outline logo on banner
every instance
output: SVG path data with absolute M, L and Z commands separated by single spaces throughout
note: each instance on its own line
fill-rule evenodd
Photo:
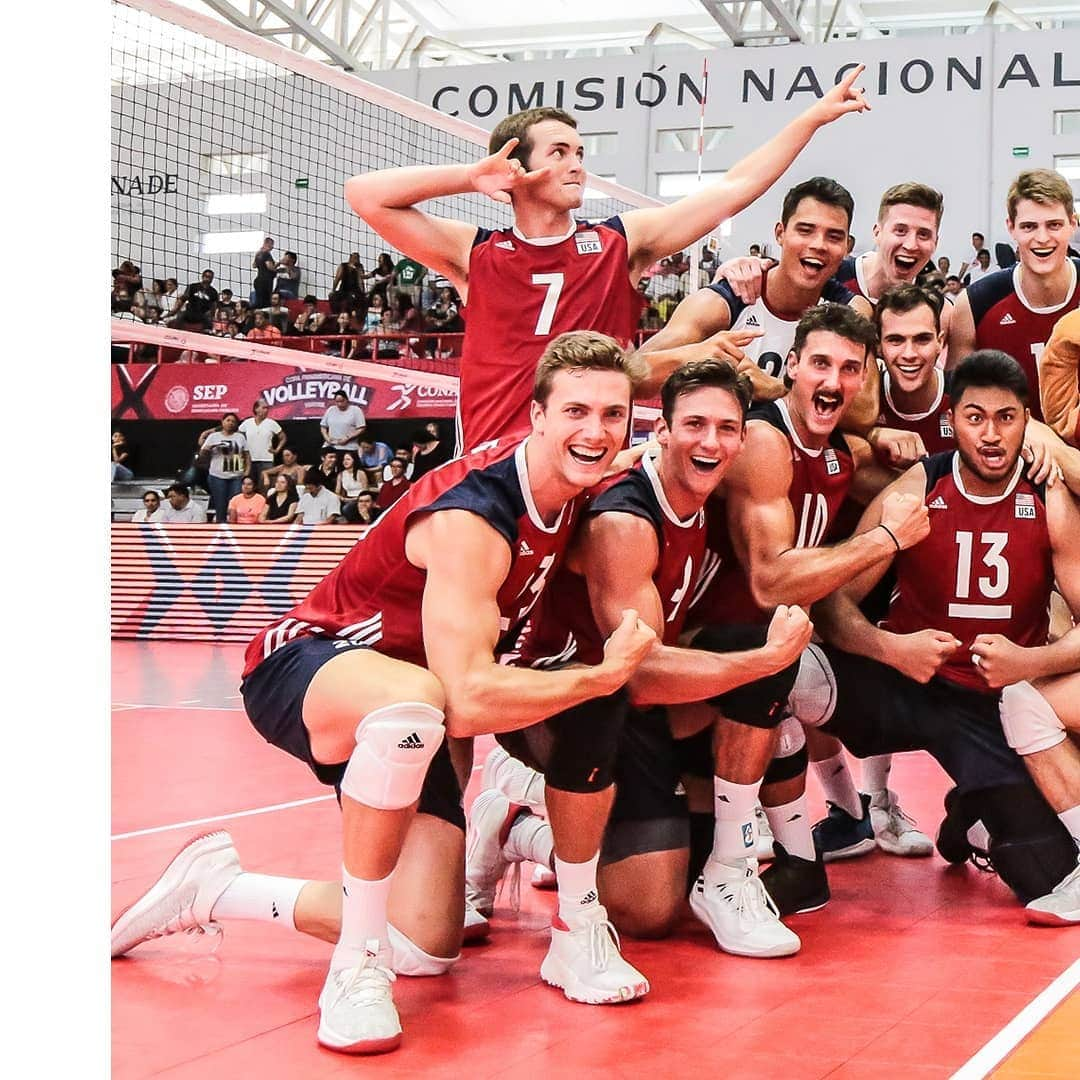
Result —
M 180 385 L 174 385 L 166 394 L 164 400 L 165 408 L 171 413 L 175 414 L 182 413 L 187 408 L 190 401 L 190 395 L 187 389 Z
M 278 384 L 262 389 L 261 395 L 270 407 L 307 404 L 314 408 L 324 408 L 328 406 L 337 392 L 344 392 L 350 404 L 365 408 L 371 407 L 372 393 L 369 386 L 352 381 L 348 376 L 328 377 L 325 373 L 311 372 L 301 372 L 285 376 Z
M 398 394 L 397 398 L 386 407 L 388 412 L 403 410 L 410 408 L 415 398 L 420 398 L 450 400 L 456 400 L 457 394 L 455 389 L 433 386 L 410 384 L 394 384 L 389 388 Z

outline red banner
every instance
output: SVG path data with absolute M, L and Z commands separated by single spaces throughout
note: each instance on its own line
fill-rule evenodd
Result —
M 117 419 L 218 419 L 224 412 L 237 412 L 242 418 L 250 415 L 253 401 L 261 397 L 267 401 L 271 416 L 279 420 L 319 419 L 333 402 L 333 394 L 343 389 L 352 404 L 360 406 L 368 420 L 453 417 L 457 402 L 456 389 L 424 382 L 424 373 L 417 373 L 416 382 L 369 380 L 354 375 L 311 371 L 275 364 L 240 362 L 223 364 L 112 364 L 112 418 Z

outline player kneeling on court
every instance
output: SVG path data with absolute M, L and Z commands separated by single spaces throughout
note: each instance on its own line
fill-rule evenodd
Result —
M 320 1000 L 319 1042 L 330 1049 L 365 1054 L 394 1048 L 402 1033 L 391 991 L 394 976 L 387 915 L 427 960 L 454 959 L 462 934 L 464 825 L 460 792 L 443 738 L 519 728 L 620 689 L 655 642 L 655 635 L 627 609 L 593 665 L 550 673 L 516 669 L 496 662 L 502 640 L 518 632 L 564 553 L 580 515 L 581 492 L 600 481 L 624 441 L 635 377 L 621 347 L 602 334 L 563 334 L 549 345 L 537 369 L 529 438 L 516 444 L 495 443 L 435 470 L 411 488 L 301 604 L 263 630 L 248 647 L 241 691 L 249 717 L 264 738 L 306 762 L 320 779 L 340 790 L 343 830 L 340 930 Z M 247 888 L 228 839 L 198 841 L 212 851 L 185 849 L 154 888 L 113 925 L 114 956 L 150 937 L 210 922 L 220 906 L 236 911 L 234 891 Z M 600 933 L 569 943 L 584 954 L 568 961 L 590 976 L 589 949 L 604 941 L 607 979 L 617 972 L 617 1001 L 638 995 L 649 985 L 621 956 L 605 924 Z M 580 824 L 572 796 L 561 821 L 571 851 Z M 332 926 L 336 912 L 327 903 L 322 922 Z

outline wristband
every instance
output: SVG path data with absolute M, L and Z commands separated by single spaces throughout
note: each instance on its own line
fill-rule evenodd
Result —
M 901 545 L 894 534 L 886 525 L 879 523 L 878 527 L 884 529 L 894 543 L 898 552 L 901 550 Z

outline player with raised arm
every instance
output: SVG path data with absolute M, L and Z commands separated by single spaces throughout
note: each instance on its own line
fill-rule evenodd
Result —
M 576 222 L 572 215 L 582 204 L 587 177 L 582 143 L 573 117 L 558 108 L 531 109 L 504 118 L 493 131 L 487 157 L 471 165 L 405 167 L 358 175 L 346 182 L 345 195 L 355 212 L 389 243 L 453 283 L 467 305 L 466 335 L 461 360 L 459 447 L 464 450 L 528 425 L 528 392 L 537 357 L 551 337 L 568 330 L 595 329 L 627 344 L 636 330 L 642 301 L 636 287 L 643 271 L 660 258 L 689 247 L 765 192 L 794 160 L 818 128 L 846 114 L 870 108 L 855 84 L 864 69 L 860 64 L 771 140 L 726 171 L 723 179 L 668 206 L 634 209 L 599 223 Z M 428 199 L 478 191 L 513 208 L 513 227 L 495 231 L 429 214 L 416 207 Z M 695 343 L 672 359 L 674 363 L 728 353 L 725 339 Z
M 532 432 L 524 442 L 497 443 L 429 473 L 393 506 L 301 604 L 260 632 L 248 648 L 241 690 L 250 719 L 263 737 L 303 761 L 341 796 L 344 850 L 339 911 L 318 888 L 305 899 L 321 911 L 306 916 L 312 930 L 339 929 L 320 1001 L 319 1042 L 330 1049 L 363 1054 L 395 1048 L 402 1031 L 391 993 L 395 953 L 411 965 L 445 970 L 455 960 L 462 929 L 464 821 L 459 787 L 444 746 L 444 733 L 465 736 L 523 726 L 621 687 L 656 639 L 628 610 L 595 665 L 540 673 L 499 663 L 500 644 L 524 622 L 565 552 L 579 516 L 582 491 L 600 481 L 625 438 L 634 381 L 631 364 L 615 341 L 597 333 L 564 334 L 549 345 L 535 375 Z M 113 955 L 123 954 L 144 939 L 230 917 L 269 918 L 269 894 L 280 888 L 296 923 L 297 886 L 242 873 L 228 834 L 217 833 L 188 844 L 153 888 L 113 924 Z M 600 1001 L 623 1000 L 647 992 L 648 982 L 622 958 L 602 908 L 589 911 L 585 926 L 553 935 L 552 951 Z M 600 786 L 549 792 L 556 847 L 582 879 L 600 842 L 610 797 Z M 565 753 L 590 769 L 588 732 L 567 730 Z M 388 910 L 399 934 L 391 947 Z
M 1056 578 L 1075 616 L 1080 612 L 1080 567 L 1075 556 L 1080 510 L 1065 484 L 1041 485 L 1026 478 L 1021 454 L 1027 413 L 1028 382 L 1019 364 L 1005 353 L 989 350 L 974 353 L 955 368 L 951 391 L 956 450 L 937 454 L 907 471 L 868 506 L 857 536 L 890 532 L 885 515 L 890 498 L 917 499 L 929 513 L 929 533 L 923 541 L 866 570 L 813 609 L 826 646 L 809 646 L 788 702 L 799 720 L 835 735 L 858 756 L 918 749 L 930 751 L 957 785 L 951 799 L 964 803 L 972 821 L 981 818 L 990 835 L 989 856 L 1000 876 L 1024 903 L 1048 894 L 1076 867 L 1076 849 L 1069 832 L 1043 799 L 1003 733 L 998 711 L 1012 742 L 1035 754 L 1046 731 L 1046 712 L 1032 711 L 1028 694 L 999 695 L 985 673 L 1004 652 L 1044 677 L 1076 670 L 1078 630 L 1048 644 L 1048 602 Z M 889 566 L 894 564 L 898 581 L 885 621 L 875 626 L 857 607 Z

